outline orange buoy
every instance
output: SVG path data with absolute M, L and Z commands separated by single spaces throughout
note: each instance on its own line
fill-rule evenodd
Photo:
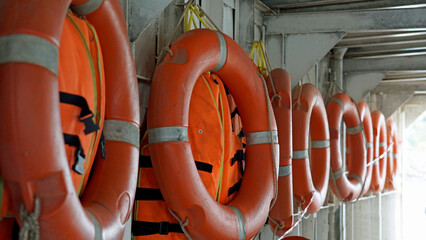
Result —
M 357 106 L 353 100 L 347 95 L 343 93 L 337 93 L 331 98 L 326 107 L 330 132 L 331 166 L 332 172 L 330 178 L 330 186 L 334 193 L 343 201 L 353 201 L 361 194 L 363 183 L 363 179 L 365 179 L 366 169 L 366 150 L 362 124 L 358 112 Z M 346 125 L 347 129 L 350 153 L 350 162 L 347 163 L 346 168 L 348 175 L 346 175 L 341 155 L 340 142 L 340 127 L 342 119 Z
M 304 209 L 309 205 L 311 198 L 313 198 L 311 204 L 307 210 L 307 213 L 316 213 L 324 203 L 327 191 L 330 166 L 330 146 L 327 116 L 322 96 L 320 92 L 314 85 L 309 84 L 305 84 L 295 89 L 292 101 L 292 105 L 293 155 L 293 160 L 292 164 L 293 172 L 293 188 L 294 196 L 299 205 Z M 309 158 L 309 143 L 311 147 L 310 150 L 310 161 Z
M 364 132 L 366 143 L 366 149 L 367 153 L 366 158 L 366 165 L 367 163 L 366 173 L 362 194 L 366 194 L 368 191 L 370 187 L 372 174 L 372 170 L 373 166 L 372 163 L 374 155 L 373 146 L 373 132 L 371 114 L 370 110 L 366 102 L 365 101 L 361 101 L 358 103 L 358 107 L 360 115 L 361 120 L 362 120 Z
M 101 135 L 101 131 L 97 131 L 103 127 L 105 102 L 104 79 L 104 71 L 101 51 L 95 30 L 88 21 L 76 16 L 72 11 L 68 12 L 62 29 L 61 40 L 61 44 L 59 50 L 58 79 L 60 102 L 61 124 L 65 145 L 65 150 L 71 171 L 71 175 L 77 194 L 82 193 L 89 176 Z M 4 183 L 0 174 L 0 202 L 1 206 L 0 215 L 0 219 L 4 217 L 9 217 L 14 218 L 9 189 L 8 186 L 2 186 Z M 5 220 L 0 220 L 0 227 L 5 222 Z M 93 67 L 91 69 L 91 63 L 98 63 Z M 0 231 L 0 235 L 6 233 L 6 231 Z M 8 230 L 12 231 L 12 227 Z
M 288 72 L 283 69 L 273 69 L 270 74 L 279 98 L 273 100 L 272 105 L 278 128 L 278 136 L 280 143 L 280 156 L 277 200 L 269 214 L 269 221 L 272 232 L 276 233 L 276 235 L 281 236 L 289 229 L 290 229 L 293 223 L 293 203 L 292 168 L 291 163 L 292 147 L 291 96 L 291 81 Z M 270 91 L 270 98 L 274 93 Z
M 387 155 L 387 168 L 386 175 L 385 188 L 389 190 L 394 190 L 396 189 L 398 184 L 397 179 L 398 170 L 399 164 L 398 156 L 399 152 L 399 143 L 396 124 L 395 123 L 392 119 L 388 119 L 386 122 L 387 128 L 388 141 L 387 142 L 388 146 L 392 146 L 390 150 Z
M 170 50 L 162 63 L 157 66 L 151 88 L 148 111 L 148 126 L 149 146 L 153 168 L 163 196 L 170 211 L 181 224 L 182 230 L 193 239 L 251 239 L 263 226 L 267 217 L 274 194 L 274 185 L 278 173 L 274 166 L 278 166 L 278 156 L 279 152 L 276 125 L 271 107 L 266 101 L 268 97 L 263 84 L 249 58 L 239 45 L 230 38 L 220 32 L 203 29 L 196 29 L 184 33 L 170 46 Z M 218 204 L 207 192 L 196 169 L 188 137 L 188 114 L 191 95 L 194 85 L 199 76 L 206 71 L 211 71 L 220 77 L 234 98 L 242 120 L 247 139 L 245 171 L 239 192 L 228 205 Z
M 106 106 L 104 127 L 106 158 L 102 159 L 102 154 L 98 154 L 92 169 L 91 178 L 82 196 L 81 203 L 74 188 L 65 151 L 59 109 L 58 78 L 58 50 L 63 23 L 71 1 L 4 0 L 0 4 L 0 46 L 8 46 L 0 51 L 0 110 L 5 114 L 0 130 L 0 164 L 1 172 L 10 190 L 14 213 L 21 227 L 29 225 L 32 220 L 25 215 L 32 215 L 38 218 L 38 226 L 33 225 L 29 232 L 21 233 L 33 235 L 38 229 L 40 239 L 119 239 L 123 237 L 125 223 L 129 217 L 136 187 L 139 137 L 139 123 L 138 90 L 133 60 L 129 47 L 124 19 L 118 0 L 92 1 L 74 1 L 73 9 L 80 15 L 87 15 L 87 19 L 95 26 L 102 46 L 105 71 Z
M 374 159 L 375 161 L 373 165 L 373 170 L 370 189 L 374 193 L 378 193 L 382 191 L 384 186 L 386 174 L 387 159 L 386 161 L 387 138 L 386 125 L 384 115 L 379 111 L 375 111 L 370 115 L 372 116 L 373 130 L 373 135 Z
M 210 73 L 203 73 L 196 81 L 190 101 L 188 135 L 195 164 L 201 179 L 209 194 L 217 201 L 222 204 L 228 204 L 237 193 L 241 183 L 242 171 L 242 161 L 244 157 L 241 140 L 236 134 L 240 131 L 232 132 L 237 128 L 230 122 L 239 119 L 238 110 L 234 109 L 231 115 L 226 88 L 218 77 Z M 156 239 L 160 240 L 171 239 L 187 239 L 178 222 L 170 213 L 161 193 L 158 183 L 155 177 L 148 145 L 148 134 L 144 134 L 141 144 L 141 153 L 139 167 L 138 187 L 136 191 L 132 225 L 132 236 L 137 240 Z

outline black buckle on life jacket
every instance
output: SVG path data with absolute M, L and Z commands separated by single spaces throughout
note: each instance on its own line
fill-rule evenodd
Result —
M 105 137 L 103 133 L 103 131 L 100 138 L 99 146 L 100 146 L 101 155 L 102 159 L 105 159 L 106 157 L 106 152 L 105 143 L 106 145 Z
M 159 225 L 159 234 L 162 235 L 168 235 L 169 231 L 169 227 L 170 223 L 168 222 L 160 222 Z
M 85 98 L 81 96 L 63 92 L 60 92 L 60 102 L 63 103 L 73 105 L 78 107 L 81 108 L 80 116 L 77 118 L 85 125 L 85 129 L 84 132 L 86 135 L 92 132 L 99 130 L 99 126 L 93 122 L 93 112 L 91 111 Z
M 84 173 L 84 169 L 85 155 L 79 138 L 77 135 L 73 135 L 64 133 L 63 135 L 65 144 L 76 147 L 75 156 L 74 154 L 75 160 L 75 162 L 72 168 L 74 171 L 81 175 Z
M 84 132 L 86 135 L 93 132 L 98 130 L 100 129 L 98 125 L 94 123 L 93 118 L 93 113 L 88 114 L 90 115 L 85 116 L 81 116 L 78 118 L 85 126 Z

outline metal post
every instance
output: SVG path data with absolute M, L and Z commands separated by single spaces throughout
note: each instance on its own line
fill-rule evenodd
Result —
M 343 58 L 348 48 L 338 48 L 333 50 L 335 62 L 334 63 L 335 78 L 337 86 L 344 91 L 343 70 Z M 340 219 L 339 223 L 340 227 L 339 226 L 340 231 L 339 238 L 341 240 L 346 240 L 346 205 L 342 202 L 340 202 Z M 342 167 L 346 168 L 346 155 L 345 151 L 346 147 L 346 129 L 343 123 L 341 127 L 341 131 L 340 140 L 341 138 L 342 160 L 343 165 Z
M 336 82 L 338 86 L 342 89 L 344 89 L 343 76 L 343 57 L 347 50 L 347 48 L 337 48 L 333 50 L 335 62 L 335 70 Z

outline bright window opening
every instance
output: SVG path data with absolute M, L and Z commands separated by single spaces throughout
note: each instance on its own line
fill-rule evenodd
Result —
M 404 156 L 402 164 L 403 174 L 402 199 L 402 219 L 403 239 L 423 239 L 426 235 L 426 111 L 422 115 L 405 130 L 403 142 L 404 150 Z

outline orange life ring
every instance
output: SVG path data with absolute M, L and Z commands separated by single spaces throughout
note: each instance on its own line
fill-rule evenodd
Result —
M 242 172 L 242 166 L 244 155 L 241 140 L 237 135 L 231 119 L 240 118 L 234 104 L 235 111 L 232 115 L 228 103 L 229 93 L 218 76 L 210 73 L 203 73 L 196 82 L 191 97 L 189 112 L 188 138 L 190 142 L 192 152 L 198 172 L 203 183 L 210 195 L 222 204 L 227 204 L 232 200 L 238 191 L 241 182 Z M 164 200 L 154 174 L 148 144 L 148 134 L 144 134 L 141 144 L 141 156 L 139 166 L 138 186 L 136 193 L 132 223 L 132 232 L 133 240 L 145 240 L 149 239 L 162 240 L 187 240 L 178 222 L 170 213 Z M 221 174 L 221 164 L 223 171 L 221 180 L 219 178 Z M 221 123 L 224 128 L 222 133 Z M 218 187 L 221 181 L 222 186 Z M 223 163 L 221 160 L 223 155 Z
M 366 194 L 368 191 L 370 187 L 372 174 L 372 169 L 373 167 L 371 163 L 373 160 L 374 155 L 373 146 L 373 132 L 371 114 L 370 110 L 366 102 L 365 101 L 361 101 L 358 103 L 358 107 L 360 115 L 361 120 L 362 120 L 364 132 L 366 143 L 366 149 L 367 153 L 366 158 L 366 162 L 367 166 L 366 171 L 366 177 L 365 177 L 363 189 L 362 194 Z
M 104 78 L 104 71 L 101 51 L 95 30 L 88 21 L 79 17 L 70 11 L 66 16 L 61 35 L 61 44 L 59 49 L 58 76 L 58 86 L 60 98 L 61 127 L 64 134 L 65 150 L 71 171 L 71 175 L 77 194 L 82 193 L 88 178 L 94 160 L 101 135 L 101 131 L 98 130 L 103 127 L 105 103 Z M 0 168 L 0 229 L 5 223 L 3 217 L 10 218 L 15 221 L 14 215 L 10 198 L 10 194 L 8 186 L 3 186 L 4 182 L 2 178 Z M 0 239 L 12 239 L 4 236 L 8 231 L 0 231 Z M 95 67 L 91 67 L 91 63 L 97 63 Z M 12 232 L 12 228 L 8 228 L 9 232 Z
M 312 197 L 312 204 L 307 208 L 307 213 L 313 213 L 318 212 L 325 200 L 327 191 L 330 167 L 330 146 L 327 115 L 322 96 L 320 92 L 314 85 L 307 84 L 297 87 L 294 91 L 292 107 L 293 155 L 292 167 L 293 169 L 293 190 L 295 198 L 304 210 L 308 205 Z M 309 162 L 309 139 L 311 139 L 311 149 L 310 156 L 311 160 Z
M 365 179 L 366 169 L 366 150 L 362 124 L 358 112 L 357 106 L 353 100 L 347 95 L 343 93 L 337 93 L 331 98 L 326 107 L 330 132 L 331 166 L 330 186 L 334 193 L 343 201 L 352 201 L 359 197 L 361 193 L 363 184 L 363 179 Z M 348 175 L 346 175 L 341 155 L 340 142 L 340 127 L 342 120 L 345 122 L 347 129 L 350 153 L 349 163 L 347 161 L 346 170 L 348 171 Z
M 370 189 L 374 193 L 378 193 L 382 191 L 384 187 L 386 172 L 387 160 L 385 155 L 387 147 L 387 137 L 386 124 L 384 116 L 380 111 L 375 111 L 370 115 L 372 116 L 373 130 L 373 134 L 374 156 L 375 162 L 373 165 L 373 170 Z
M 40 239 L 118 239 L 123 237 L 125 223 L 129 217 L 136 187 L 138 157 L 139 129 L 138 91 L 133 60 L 128 43 L 124 19 L 118 0 L 104 0 L 74 1 L 74 10 L 82 15 L 87 15 L 88 20 L 95 26 L 102 46 L 105 69 L 106 95 L 105 121 L 103 130 L 106 140 L 106 159 L 102 159 L 99 153 L 92 169 L 92 176 L 83 194 L 81 202 L 74 189 L 66 156 L 60 118 L 57 76 L 58 52 L 62 26 L 71 1 L 38 1 L 34 0 L 24 1 L 7 0 L 0 3 L 0 46 L 8 46 L 0 51 L 0 110 L 5 113 L 0 130 L 0 164 L 3 176 L 10 189 L 15 216 L 19 216 L 20 208 L 36 216 L 40 212 L 38 220 Z M 18 217 L 18 221 L 21 226 L 28 225 L 31 219 Z
M 280 98 L 272 101 L 272 105 L 278 128 L 278 136 L 280 143 L 280 156 L 277 200 L 269 214 L 269 221 L 272 232 L 276 232 L 277 236 L 282 236 L 293 225 L 293 198 L 292 173 L 291 158 L 292 152 L 291 107 L 291 81 L 288 72 L 283 69 L 273 69 L 270 74 L 275 87 L 275 89 Z M 270 91 L 270 97 L 274 93 Z M 269 86 L 268 89 L 272 89 Z
M 387 141 L 388 146 L 392 145 L 392 147 L 388 153 L 387 156 L 387 168 L 386 175 L 385 188 L 389 190 L 394 190 L 396 189 L 398 184 L 397 181 L 397 176 L 399 164 L 398 158 L 399 150 L 399 144 L 398 139 L 397 128 L 395 123 L 392 119 L 388 119 L 386 122 L 387 127 L 388 143 Z
M 251 239 L 263 226 L 267 217 L 274 194 L 274 184 L 278 173 L 274 167 L 278 165 L 278 140 L 276 134 L 276 124 L 269 104 L 271 118 L 268 121 L 267 93 L 249 58 L 237 43 L 222 33 L 204 29 L 196 29 L 182 34 L 171 47 L 163 62 L 157 66 L 151 88 L 148 111 L 148 127 L 149 145 L 153 168 L 162 193 L 169 209 L 181 223 L 182 230 L 194 239 Z M 239 110 L 247 139 L 245 170 L 240 189 L 235 198 L 227 205 L 218 204 L 207 192 L 196 169 L 187 135 L 189 104 L 194 83 L 202 73 L 210 70 L 219 76 L 230 91 L 234 98 Z M 275 143 L 272 149 L 271 142 Z

